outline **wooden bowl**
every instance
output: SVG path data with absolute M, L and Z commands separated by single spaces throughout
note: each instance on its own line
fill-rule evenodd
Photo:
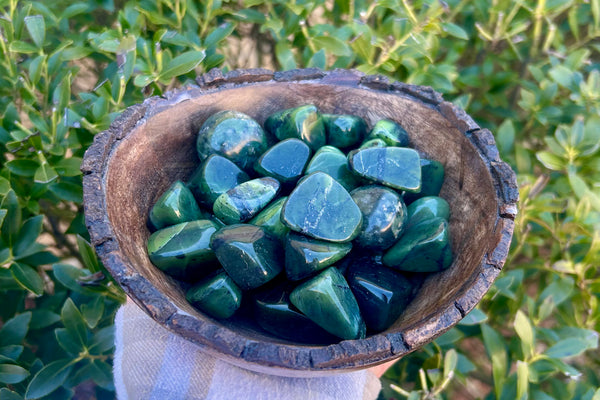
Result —
M 430 88 L 389 81 L 383 76 L 367 76 L 355 71 L 339 70 L 328 72 L 312 69 L 279 72 L 258 69 L 234 71 L 224 74 L 218 69 L 197 78 L 198 86 L 184 88 L 130 107 L 104 132 L 98 134 L 86 154 L 82 165 L 86 224 L 97 253 L 106 267 L 130 297 L 156 321 L 169 330 L 195 343 L 219 358 L 252 370 L 290 376 L 314 376 L 329 372 L 356 370 L 376 365 L 402 356 L 433 340 L 461 320 L 481 299 L 501 270 L 506 259 L 513 231 L 518 193 L 514 171 L 500 159 L 492 134 L 478 126 L 465 112 L 448 102 Z M 370 126 L 384 117 L 400 122 L 408 131 L 413 147 L 445 165 L 446 175 L 441 194 L 451 206 L 450 224 L 454 262 L 448 270 L 430 276 L 406 311 L 389 329 L 361 340 L 349 340 L 325 346 L 304 345 L 283 340 L 267 334 L 246 318 L 239 316 L 223 321 L 207 317 L 188 304 L 178 283 L 152 265 L 147 255 L 146 244 L 149 233 L 146 223 L 149 210 L 164 190 L 177 179 L 186 180 L 198 164 L 195 146 L 197 132 L 205 119 L 219 110 L 237 110 L 253 116 L 261 125 L 272 112 L 309 103 L 316 105 L 322 112 L 359 115 Z

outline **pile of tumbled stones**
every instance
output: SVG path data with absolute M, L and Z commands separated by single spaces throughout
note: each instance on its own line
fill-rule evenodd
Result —
M 402 125 L 390 120 L 379 120 L 369 132 L 365 121 L 357 116 L 320 113 L 312 104 L 276 112 L 265 121 L 264 128 L 251 117 L 237 111 L 221 111 L 208 118 L 201 127 L 197 139 L 197 151 L 201 164 L 186 183 L 177 180 L 158 200 L 149 213 L 149 225 L 153 231 L 147 242 L 149 257 L 155 266 L 183 283 L 188 302 L 212 318 L 223 319 L 233 316 L 242 306 L 264 330 L 288 340 L 314 343 L 363 338 L 367 334 L 385 330 L 397 320 L 414 296 L 418 276 L 448 268 L 452 261 L 448 224 L 449 206 L 439 195 L 445 171 L 441 163 L 421 157 L 417 151 L 409 147 L 409 137 Z

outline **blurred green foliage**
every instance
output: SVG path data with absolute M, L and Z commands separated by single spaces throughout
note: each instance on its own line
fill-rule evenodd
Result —
M 399 361 L 385 376 L 382 398 L 414 399 L 463 398 L 508 399 L 600 399 L 600 356 L 597 351 L 600 326 L 600 80 L 600 0 L 327 0 L 248 0 L 240 1 L 146 0 L 134 1 L 116 0 L 38 1 L 0 0 L 0 325 L 0 399 L 44 398 L 66 399 L 92 391 L 97 399 L 114 398 L 111 370 L 114 313 L 124 297 L 93 254 L 82 219 L 81 159 L 95 134 L 105 129 L 125 107 L 185 83 L 208 69 L 265 66 L 284 70 L 298 67 L 351 68 L 414 84 L 429 85 L 469 112 L 480 125 L 494 131 L 501 156 L 517 170 L 521 197 L 512 248 L 505 269 L 483 301 L 456 327 L 421 350 Z

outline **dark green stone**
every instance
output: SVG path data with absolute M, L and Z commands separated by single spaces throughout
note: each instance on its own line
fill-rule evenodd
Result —
M 288 279 L 295 281 L 303 279 L 310 276 L 323 269 L 334 264 L 348 254 L 352 248 L 352 243 L 335 243 L 315 240 L 296 233 L 290 232 L 287 237 L 285 243 L 285 268 Z
M 327 136 L 327 144 L 339 148 L 348 148 L 360 142 L 365 137 L 367 129 L 365 121 L 361 118 L 356 116 L 349 115 L 322 114 L 322 116 Z
M 194 281 L 215 269 L 218 264 L 214 253 L 210 247 L 210 241 L 212 234 L 218 230 L 218 226 L 213 221 L 205 220 L 197 220 L 179 224 L 162 229 L 152 234 L 149 238 L 147 243 L 148 255 L 153 264 L 166 273 L 178 279 L 189 281 Z
M 404 147 L 409 145 L 409 136 L 405 129 L 397 122 L 390 120 L 379 120 L 373 127 L 366 139 L 366 140 L 377 139 L 381 139 L 386 142 L 388 146 L 397 146 Z
M 398 272 L 372 262 L 370 263 L 356 263 L 351 266 L 346 275 L 348 283 L 356 299 L 368 329 L 375 332 L 383 331 L 392 325 L 402 313 L 413 298 L 413 286 L 411 281 Z
M 361 247 L 373 250 L 385 250 L 394 244 L 400 236 L 407 220 L 407 210 L 400 195 L 391 189 L 375 185 L 371 185 L 358 188 L 351 192 L 351 196 L 354 201 L 362 212 L 363 220 L 361 230 L 354 243 Z
M 290 295 L 290 302 L 310 319 L 327 331 L 340 338 L 348 340 L 365 338 L 366 328 L 357 303 L 344 277 L 335 267 L 330 267 L 317 276 L 298 286 Z
M 211 247 L 214 251 L 219 262 L 231 277 L 242 290 L 254 289 L 266 283 L 277 276 L 283 269 L 283 253 L 279 241 L 274 237 L 268 234 L 264 228 L 247 224 L 238 224 L 224 227 L 212 235 Z
M 189 221 L 202 219 L 203 215 L 191 191 L 180 181 L 176 181 L 171 187 L 164 192 L 151 209 L 149 215 L 150 222 L 154 229 L 161 229 L 165 227 Z
M 276 237 L 281 241 L 283 241 L 290 229 L 282 223 L 280 217 L 282 208 L 284 203 L 287 199 L 287 195 L 278 199 L 271 204 L 250 221 L 248 222 L 253 225 L 261 226 L 271 234 Z
M 405 193 L 404 198 L 406 204 L 409 204 L 420 198 L 427 196 L 438 196 L 440 192 L 444 179 L 444 167 L 439 161 L 420 158 L 421 172 L 421 181 L 422 179 L 421 190 L 417 193 Z
M 360 210 L 344 187 L 327 174 L 320 172 L 316 172 L 303 178 L 289 196 L 283 207 L 281 214 L 282 222 L 292 230 L 307 235 L 316 239 L 334 242 L 348 242 L 355 238 L 359 233 L 362 221 L 362 215 Z
M 389 147 L 387 143 L 384 140 L 377 138 L 373 139 L 372 139 L 364 141 L 359 148 L 359 149 L 372 148 L 376 148 Z
M 186 299 L 196 308 L 212 317 L 219 319 L 225 319 L 230 317 L 241 307 L 242 291 L 234 282 L 223 270 L 220 270 L 202 280 L 187 290 L 186 295 Z
M 359 185 L 358 179 L 349 169 L 346 155 L 338 149 L 332 146 L 323 146 L 313 156 L 306 169 L 306 175 L 319 171 L 329 175 L 349 191 L 355 188 Z
M 326 144 L 326 133 L 322 118 L 315 105 L 305 105 L 299 107 L 280 111 L 270 116 L 265 123 L 265 127 L 280 140 L 291 138 L 296 138 L 302 140 L 314 150 L 316 150 Z
M 415 201 L 407 207 L 408 217 L 407 226 L 414 225 L 426 220 L 437 218 L 449 219 L 450 209 L 448 202 L 443 198 L 435 196 L 426 196 Z
M 360 176 L 376 182 L 396 189 L 414 192 L 420 190 L 421 184 L 421 172 L 418 152 L 412 149 L 397 147 L 389 147 L 385 148 L 371 148 L 355 150 L 348 154 L 348 158 L 351 170 Z
M 383 259 L 384 264 L 402 271 L 417 272 L 435 272 L 443 270 L 449 267 L 452 262 L 452 254 L 448 223 L 445 219 L 439 218 L 434 218 L 408 227 L 399 241 L 384 254 Z
M 213 154 L 206 159 L 194 173 L 190 178 L 187 185 L 192 192 L 199 203 L 207 206 L 212 209 L 214 202 L 220 195 L 242 183 L 249 180 L 249 176 L 231 161 L 219 155 Z
M 307 144 L 298 139 L 292 138 L 281 141 L 276 144 L 264 153 L 257 162 L 255 169 L 260 175 L 273 177 L 283 184 L 294 184 L 302 175 L 309 159 L 310 159 L 311 151 Z
M 268 144 L 266 135 L 261 126 L 253 119 L 249 116 L 240 112 L 234 111 L 221 111 L 209 117 L 200 128 L 197 141 L 197 149 L 200 160 L 204 160 L 209 156 L 213 154 L 218 154 L 232 161 L 241 168 L 245 170 L 252 168 L 257 159 L 267 150 Z
M 234 224 L 247 221 L 255 216 L 275 198 L 279 191 L 280 185 L 278 181 L 269 177 L 259 178 L 242 183 L 218 197 L 213 206 L 214 215 L 226 224 Z

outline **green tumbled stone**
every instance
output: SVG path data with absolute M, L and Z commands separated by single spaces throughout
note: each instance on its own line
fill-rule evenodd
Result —
M 268 282 L 279 274 L 283 269 L 283 254 L 281 246 L 278 240 L 261 227 L 247 224 L 238 224 L 224 227 L 212 235 L 211 247 L 214 251 L 219 262 L 231 277 L 242 290 L 248 290 L 256 288 Z
M 360 149 L 373 148 L 378 148 L 389 147 L 387 143 L 382 139 L 376 138 L 377 139 L 372 139 L 364 141 L 359 148 Z
M 450 209 L 448 202 L 443 198 L 435 196 L 426 196 L 415 201 L 407 207 L 408 217 L 407 226 L 415 225 L 423 221 L 438 218 L 449 219 Z
M 408 227 L 399 241 L 384 254 L 383 259 L 383 263 L 388 266 L 404 271 L 417 272 L 435 272 L 443 270 L 449 267 L 452 262 L 452 253 L 450 240 L 448 223 L 445 219 L 439 218 L 434 218 Z
M 303 178 L 289 196 L 283 207 L 281 214 L 282 222 L 292 230 L 320 240 L 335 242 L 348 242 L 355 238 L 359 233 L 362 221 L 362 215 L 360 210 L 344 187 L 328 175 L 322 172 L 316 172 Z
M 280 140 L 291 138 L 301 139 L 314 150 L 316 150 L 326 144 L 326 133 L 322 118 L 315 105 L 305 105 L 299 107 L 280 111 L 272 115 L 266 120 L 265 125 L 266 129 Z
M 370 262 L 372 263 L 356 263 L 351 266 L 346 274 L 348 283 L 356 299 L 368 329 L 375 332 L 383 331 L 392 325 L 402 313 L 413 298 L 413 283 L 400 273 L 389 268 Z
M 191 191 L 180 181 L 176 181 L 171 187 L 164 192 L 151 209 L 149 215 L 149 220 L 154 229 L 160 229 L 169 226 L 189 221 L 197 220 L 203 218 L 202 213 Z
M 404 198 L 406 204 L 409 204 L 420 198 L 427 196 L 438 196 L 440 192 L 444 179 L 444 167 L 439 161 L 420 158 L 421 172 L 421 181 L 422 179 L 421 190 L 417 193 L 405 193 Z
M 419 191 L 421 186 L 421 172 L 418 152 L 412 149 L 397 147 L 389 147 L 385 148 L 371 148 L 355 150 L 349 153 L 348 156 L 350 167 L 355 173 L 362 177 L 396 189 L 414 192 Z
M 199 282 L 187 290 L 186 295 L 186 299 L 195 307 L 212 317 L 219 319 L 225 319 L 230 317 L 241 307 L 242 291 L 224 271 L 220 270 L 204 279 Z
M 409 145 L 409 136 L 405 129 L 397 122 L 390 120 L 379 120 L 373 127 L 365 140 L 377 139 L 381 139 L 386 142 L 388 146 L 398 146 L 403 147 Z
M 230 160 L 219 155 L 213 154 L 206 159 L 194 173 L 190 178 L 187 185 L 194 195 L 198 202 L 212 208 L 215 201 L 220 195 L 240 184 L 249 180 L 249 176 Z
M 210 241 L 212 234 L 218 230 L 218 226 L 214 222 L 207 220 L 199 220 L 186 222 L 162 229 L 152 234 L 148 239 L 147 246 L 149 258 L 154 265 L 166 273 L 178 279 L 189 281 L 194 281 L 215 269 L 218 264 L 214 253 L 210 247 Z
M 269 177 L 259 178 L 242 183 L 219 196 L 214 203 L 213 207 L 213 211 L 216 217 L 226 224 L 234 224 L 247 221 L 257 215 L 279 192 L 280 185 L 278 181 Z
M 361 230 L 354 243 L 361 247 L 373 250 L 384 250 L 390 247 L 397 241 L 401 234 L 407 219 L 407 210 L 400 195 L 391 189 L 375 185 L 371 185 L 358 188 L 351 192 L 351 196 L 362 212 L 363 220 Z
M 360 142 L 365 137 L 367 129 L 365 121 L 361 118 L 356 116 L 348 115 L 322 114 L 324 124 L 327 136 L 327 143 L 332 146 L 339 148 L 348 148 Z
M 287 199 L 287 196 L 279 198 L 258 214 L 258 215 L 248 222 L 253 225 L 261 226 L 271 234 L 276 237 L 281 241 L 283 241 L 290 229 L 281 222 L 280 216 L 283 205 Z
M 352 243 L 336 243 L 320 241 L 303 236 L 296 233 L 290 232 L 287 237 L 285 243 L 285 268 L 288 279 L 294 281 L 304 279 L 333 264 L 341 259 L 351 251 Z
M 318 325 L 337 337 L 348 340 L 365 338 L 366 327 L 355 298 L 344 277 L 335 267 L 330 267 L 317 276 L 298 286 L 290 295 L 290 302 L 304 314 Z
M 355 188 L 359 185 L 358 178 L 349 170 L 346 155 L 338 149 L 332 146 L 323 146 L 313 156 L 306 169 L 306 175 L 319 171 L 327 174 L 340 183 L 345 189 L 349 191 Z
M 209 156 L 213 154 L 218 154 L 230 160 L 244 170 L 251 168 L 262 153 L 267 150 L 268 144 L 266 134 L 260 125 L 248 115 L 235 111 L 221 111 L 209 117 L 200 128 L 197 141 L 197 150 L 200 160 L 204 160 Z
M 260 175 L 273 177 L 283 184 L 294 184 L 302 175 L 308 161 L 310 159 L 311 151 L 308 145 L 299 139 L 291 138 L 282 141 L 273 146 L 262 155 L 257 162 L 255 169 Z

